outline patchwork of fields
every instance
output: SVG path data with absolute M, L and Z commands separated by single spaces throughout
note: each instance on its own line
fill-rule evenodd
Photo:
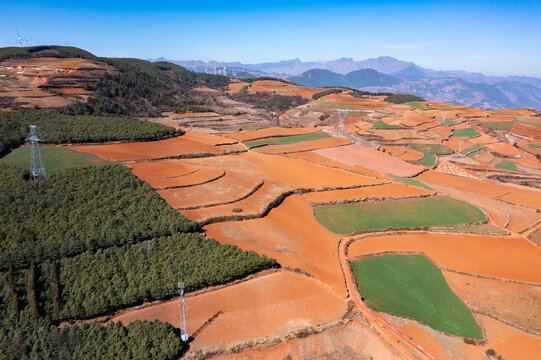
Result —
M 35 296 L 40 313 L 55 321 L 71 320 L 102 324 L 122 321 L 122 325 L 139 324 L 137 320 L 156 321 L 178 327 L 177 281 L 184 280 L 187 292 L 188 331 L 192 338 L 183 351 L 186 358 L 239 359 L 320 357 L 352 351 L 367 358 L 412 359 L 481 359 L 493 351 L 511 360 L 518 342 L 531 354 L 541 353 L 540 321 L 541 317 L 541 239 L 541 166 L 534 152 L 541 146 L 539 121 L 532 110 L 520 109 L 490 114 L 470 107 L 424 102 L 388 104 L 383 96 L 359 95 L 343 89 L 276 116 L 280 126 L 237 132 L 222 127 L 186 128 L 185 135 L 154 141 L 44 147 L 42 152 L 51 180 L 29 184 L 24 178 L 28 148 L 17 149 L 1 159 L 2 201 L 4 219 L 20 218 L 0 230 L 10 241 L 3 244 L 5 280 L 0 294 L 8 306 L 0 306 L 9 319 L 15 319 L 13 298 L 27 309 Z M 270 92 L 309 99 L 320 90 L 263 79 L 252 83 L 232 82 L 229 91 Z M 40 205 L 47 217 L 22 211 L 29 201 L 23 194 L 45 194 Z M 359 111 L 346 120 L 344 134 L 340 130 L 336 109 Z M 317 123 L 317 129 L 297 126 L 308 121 Z M 84 235 L 95 231 L 101 235 L 94 238 Z M 197 121 L 188 114 L 181 121 Z M 496 298 L 503 290 L 502 303 Z

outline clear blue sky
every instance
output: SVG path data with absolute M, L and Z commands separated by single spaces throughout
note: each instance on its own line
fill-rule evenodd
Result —
M 240 61 L 247 63 L 274 61 L 297 58 L 304 60 L 327 60 L 350 56 L 357 60 L 385 55 L 414 62 L 421 66 L 441 70 L 459 69 L 482 72 L 491 75 L 528 75 L 541 77 L 541 1 L 316 1 L 295 1 L 271 0 L 264 2 L 238 0 L 234 1 L 107 1 L 26 1 L 0 0 L 0 47 L 16 45 L 16 29 L 34 44 L 68 44 L 86 49 L 100 56 L 151 58 L 163 57 L 178 60 L 199 59 L 203 60 Z

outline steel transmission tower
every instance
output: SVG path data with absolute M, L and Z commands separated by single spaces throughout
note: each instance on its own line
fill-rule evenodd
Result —
M 344 122 L 345 118 L 347 117 L 348 111 L 347 109 L 344 110 L 339 108 L 338 113 L 340 120 L 339 131 L 342 135 L 343 134 L 345 133 Z
M 31 144 L 31 150 L 30 173 L 30 180 L 37 180 L 41 176 L 47 180 L 47 177 L 44 165 L 39 148 L 39 142 L 40 140 L 37 136 L 38 126 L 34 125 L 30 125 L 30 135 L 28 139 Z
M 189 338 L 188 334 L 186 330 L 186 319 L 185 310 L 184 289 L 184 283 L 183 281 L 178 283 L 179 289 L 179 296 L 180 294 L 179 303 L 180 301 L 179 306 L 181 310 L 180 313 L 181 327 L 180 332 L 181 330 L 181 340 L 185 342 L 186 343 L 187 342 Z

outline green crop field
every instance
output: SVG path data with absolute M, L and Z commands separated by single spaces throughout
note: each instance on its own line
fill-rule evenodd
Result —
M 416 179 L 400 177 L 391 175 L 392 179 L 395 181 L 400 182 L 405 184 L 422 188 L 429 190 L 435 190 L 421 181 Z
M 313 140 L 329 137 L 329 134 L 319 131 L 313 133 L 298 135 L 287 136 L 281 137 L 267 138 L 244 142 L 244 144 L 250 148 L 263 146 L 267 145 L 282 144 L 287 144 L 300 142 L 304 141 Z
M 429 168 L 433 166 L 436 162 L 436 157 L 434 154 L 428 153 L 425 152 L 423 158 L 422 158 L 418 160 L 410 161 L 413 163 L 421 165 Z
M 485 128 L 489 128 L 499 130 L 507 130 L 511 129 L 514 125 L 514 121 L 494 121 L 488 122 L 482 121 L 478 121 L 474 123 Z
M 456 125 L 461 123 L 459 122 L 461 121 L 455 121 L 447 120 L 446 118 L 445 123 L 445 125 L 450 126 Z
M 535 127 L 541 127 L 541 124 L 539 123 L 531 123 L 521 120 L 523 121 L 518 121 L 517 119 L 517 122 L 523 125 Z
M 450 148 L 446 146 L 440 145 L 410 145 L 409 148 L 413 150 L 419 151 L 425 153 L 429 153 L 437 155 L 445 155 L 452 154 L 454 151 Z
M 472 106 L 458 105 L 456 106 L 452 106 L 444 108 L 441 108 L 438 110 L 443 111 L 458 110 L 469 109 L 473 108 Z
M 516 171 L 516 166 L 513 162 L 504 159 L 501 163 L 496 166 L 498 168 L 506 170 L 515 171 Z
M 390 129 L 403 128 L 403 126 L 401 125 L 394 125 L 388 124 L 380 120 L 379 120 L 371 127 L 374 129 Z
M 88 166 L 94 165 L 99 166 L 110 164 L 107 160 L 102 159 L 92 154 L 82 153 L 77 151 L 59 147 L 40 147 L 40 150 L 47 174 L 58 173 L 70 168 Z M 30 164 L 30 148 L 28 147 L 16 149 L 0 160 L 1 163 L 21 168 L 29 168 Z
M 526 144 L 527 147 L 539 150 L 541 150 L 541 145 L 533 144 Z
M 425 102 L 407 102 L 403 104 L 405 105 L 412 106 L 418 109 L 423 110 L 433 110 L 436 108 L 434 108 L 427 103 Z
M 457 129 L 453 130 L 453 134 L 452 137 L 472 137 L 480 135 L 474 128 L 467 128 L 463 129 Z
M 361 105 L 357 104 L 350 104 L 338 103 L 326 101 L 321 101 L 312 106 L 313 110 L 314 109 L 322 108 L 320 109 L 355 109 L 359 106 Z
M 321 205 L 314 208 L 314 215 L 318 222 L 336 234 L 349 234 L 357 231 L 374 230 L 393 228 L 402 228 L 455 225 L 482 221 L 486 218 L 483 212 L 470 204 L 451 198 L 442 196 L 435 197 L 391 200 L 372 202 L 363 202 L 351 204 Z
M 472 158 L 486 151 L 487 150 L 483 147 L 478 145 L 474 145 L 461 152 L 461 154 L 462 154 L 471 158 Z
M 516 114 L 512 113 L 509 113 L 497 110 L 489 110 L 492 112 L 499 115 L 504 115 L 513 116 Z
M 427 325 L 436 330 L 462 337 L 482 339 L 482 331 L 468 308 L 450 289 L 441 272 L 429 259 L 421 255 L 389 255 L 364 258 L 351 263 L 352 270 L 358 282 L 360 290 L 368 306 L 373 310 L 411 318 Z

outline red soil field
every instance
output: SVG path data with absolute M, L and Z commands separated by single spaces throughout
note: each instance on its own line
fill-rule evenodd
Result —
M 519 205 L 535 209 L 541 210 L 541 190 L 513 189 L 513 191 L 497 198 L 499 199 Z
M 238 199 L 250 193 L 254 188 L 260 184 L 262 180 L 259 176 L 239 172 L 227 171 L 225 176 L 221 177 L 214 181 L 189 187 L 167 189 L 157 191 L 173 208 L 181 208 L 220 204 Z M 205 176 L 191 180 L 197 184 L 208 180 L 208 174 Z M 199 173 L 199 172 L 193 174 L 195 175 Z
M 268 179 L 264 179 L 264 184 L 254 193 L 245 199 L 229 204 L 191 210 L 183 210 L 182 214 L 195 221 L 200 222 L 204 222 L 210 219 L 227 216 L 249 216 L 260 217 L 262 213 L 266 210 L 269 205 L 284 193 L 294 189 L 283 185 L 275 181 Z
M 400 155 L 399 158 L 406 161 L 414 161 L 422 159 L 424 156 L 424 154 L 418 151 L 407 149 L 404 154 Z
M 379 150 L 385 153 L 387 153 L 393 156 L 400 156 L 406 153 L 410 149 L 401 148 L 403 147 L 393 146 L 380 146 Z M 421 156 L 422 158 L 422 153 Z
M 263 346 L 238 353 L 216 356 L 209 359 L 214 360 L 247 360 L 280 359 L 300 360 L 313 359 L 365 359 L 398 360 L 402 358 L 391 350 L 385 342 L 377 336 L 375 332 L 364 324 L 357 321 L 353 321 L 346 325 L 339 325 L 310 336 L 296 338 L 271 347 Z
M 89 94 L 90 92 L 84 89 L 80 88 L 62 88 L 60 89 L 55 89 L 54 91 L 61 94 L 66 94 L 70 95 L 77 94 L 77 95 L 84 94 Z
M 262 177 L 273 179 L 285 185 L 296 188 L 303 189 L 310 189 L 348 187 L 381 183 L 380 180 L 374 179 L 340 170 L 321 166 L 293 158 L 273 155 L 268 155 L 255 152 L 247 152 L 245 153 L 200 159 L 187 159 L 186 161 L 193 164 L 199 163 L 222 168 L 228 171 L 242 171 L 256 174 Z
M 288 272 L 281 271 L 259 277 L 231 286 L 193 296 L 186 296 L 187 330 L 190 335 L 196 335 L 194 340 L 190 345 L 190 351 L 203 350 L 226 346 L 233 343 L 289 332 L 340 319 L 346 310 L 346 302 L 332 293 L 322 284 L 305 276 Z M 178 299 L 126 312 L 110 320 L 120 321 L 124 324 L 137 320 L 155 320 L 166 321 L 178 327 Z M 214 320 L 205 325 L 213 316 Z
M 362 255 L 383 251 L 422 251 L 433 261 L 437 264 L 453 269 L 474 274 L 537 283 L 541 283 L 541 272 L 539 272 L 539 264 L 541 260 L 541 249 L 537 247 L 523 238 L 515 237 L 500 237 L 453 234 L 410 233 L 402 235 L 387 235 L 362 238 L 353 242 L 349 247 L 348 256 L 352 258 Z
M 262 152 L 270 154 L 279 154 L 295 152 L 301 152 L 335 147 L 344 145 L 351 144 L 351 142 L 340 138 L 329 137 L 319 139 L 304 141 L 297 143 L 288 144 L 280 145 L 269 145 L 257 148 L 254 148 L 254 151 Z
M 379 151 L 356 144 L 346 146 L 317 150 L 314 152 L 320 155 L 327 157 L 333 160 L 339 161 L 349 165 L 360 165 L 374 171 L 405 177 L 411 176 L 423 170 L 424 167 L 408 163 L 392 156 Z
M 234 222 L 227 222 L 209 225 L 205 227 L 208 236 L 217 240 L 222 243 L 232 244 L 246 250 L 252 250 L 273 257 L 283 266 L 302 269 L 329 286 L 340 296 L 344 295 L 346 291 L 337 251 L 339 236 L 330 232 L 315 220 L 311 206 L 299 195 L 294 195 L 285 199 L 281 205 L 270 211 L 266 218 Z
M 273 127 L 251 131 L 242 132 L 230 134 L 226 136 L 240 141 L 246 141 L 264 138 L 271 137 L 289 136 L 294 135 L 298 135 L 316 132 L 318 131 L 318 129 L 312 128 L 289 128 Z
M 355 165 L 351 166 L 343 163 L 318 154 L 312 151 L 296 153 L 289 154 L 286 156 L 298 159 L 303 159 L 309 162 L 319 164 L 323 166 L 343 169 L 358 174 L 375 178 L 390 179 L 385 175 L 368 169 L 359 165 Z
M 401 332 L 405 336 L 413 341 L 420 346 L 436 359 L 441 360 L 469 359 L 482 360 L 487 360 L 483 349 L 473 345 L 468 345 L 460 338 L 452 336 L 436 331 L 425 325 L 409 319 L 393 316 L 388 314 L 380 313 L 378 315 Z
M 304 194 L 306 200 L 311 203 L 327 203 L 352 199 L 367 199 L 390 198 L 409 196 L 429 195 L 434 192 L 428 190 L 406 185 L 399 183 L 390 183 L 381 185 L 352 189 L 319 192 L 315 192 Z
M 442 272 L 450 288 L 457 296 L 468 304 L 472 308 L 484 313 L 535 332 L 541 332 L 541 287 L 537 286 L 526 285 L 509 282 L 478 278 L 446 271 Z
M 492 144 L 487 145 L 485 146 L 491 150 L 492 151 L 501 154 L 505 156 L 514 156 L 519 155 L 521 154 L 520 150 L 519 150 L 511 145 L 504 143 L 499 142 Z
M 138 177 L 144 180 L 166 178 L 186 175 L 198 170 L 200 167 L 177 160 L 159 160 L 159 161 L 132 163 L 130 165 L 131 171 Z
M 193 186 L 208 182 L 216 181 L 220 178 L 226 175 L 225 171 L 223 169 L 211 167 L 205 167 L 201 166 L 197 171 L 181 176 L 146 180 L 153 188 L 157 189 L 161 189 L 173 187 L 182 187 Z
M 486 316 L 479 316 L 485 326 L 487 333 L 487 338 L 488 342 L 497 354 L 501 355 L 505 360 L 536 360 L 541 352 L 541 338 L 526 333 Z
M 70 145 L 69 148 L 82 152 L 93 153 L 103 158 L 114 161 L 125 161 L 147 159 L 157 159 L 182 155 L 188 155 L 202 153 L 207 153 L 214 154 L 222 152 L 221 148 L 206 144 L 201 142 L 201 134 L 187 133 L 184 135 L 164 140 L 156 141 L 99 145 Z
M 440 185 L 457 189 L 457 190 L 469 192 L 474 192 L 489 197 L 493 197 L 500 196 L 513 189 L 513 187 L 485 179 L 481 180 L 476 180 L 459 176 L 445 174 L 435 171 L 428 170 L 415 178 L 429 184 Z

